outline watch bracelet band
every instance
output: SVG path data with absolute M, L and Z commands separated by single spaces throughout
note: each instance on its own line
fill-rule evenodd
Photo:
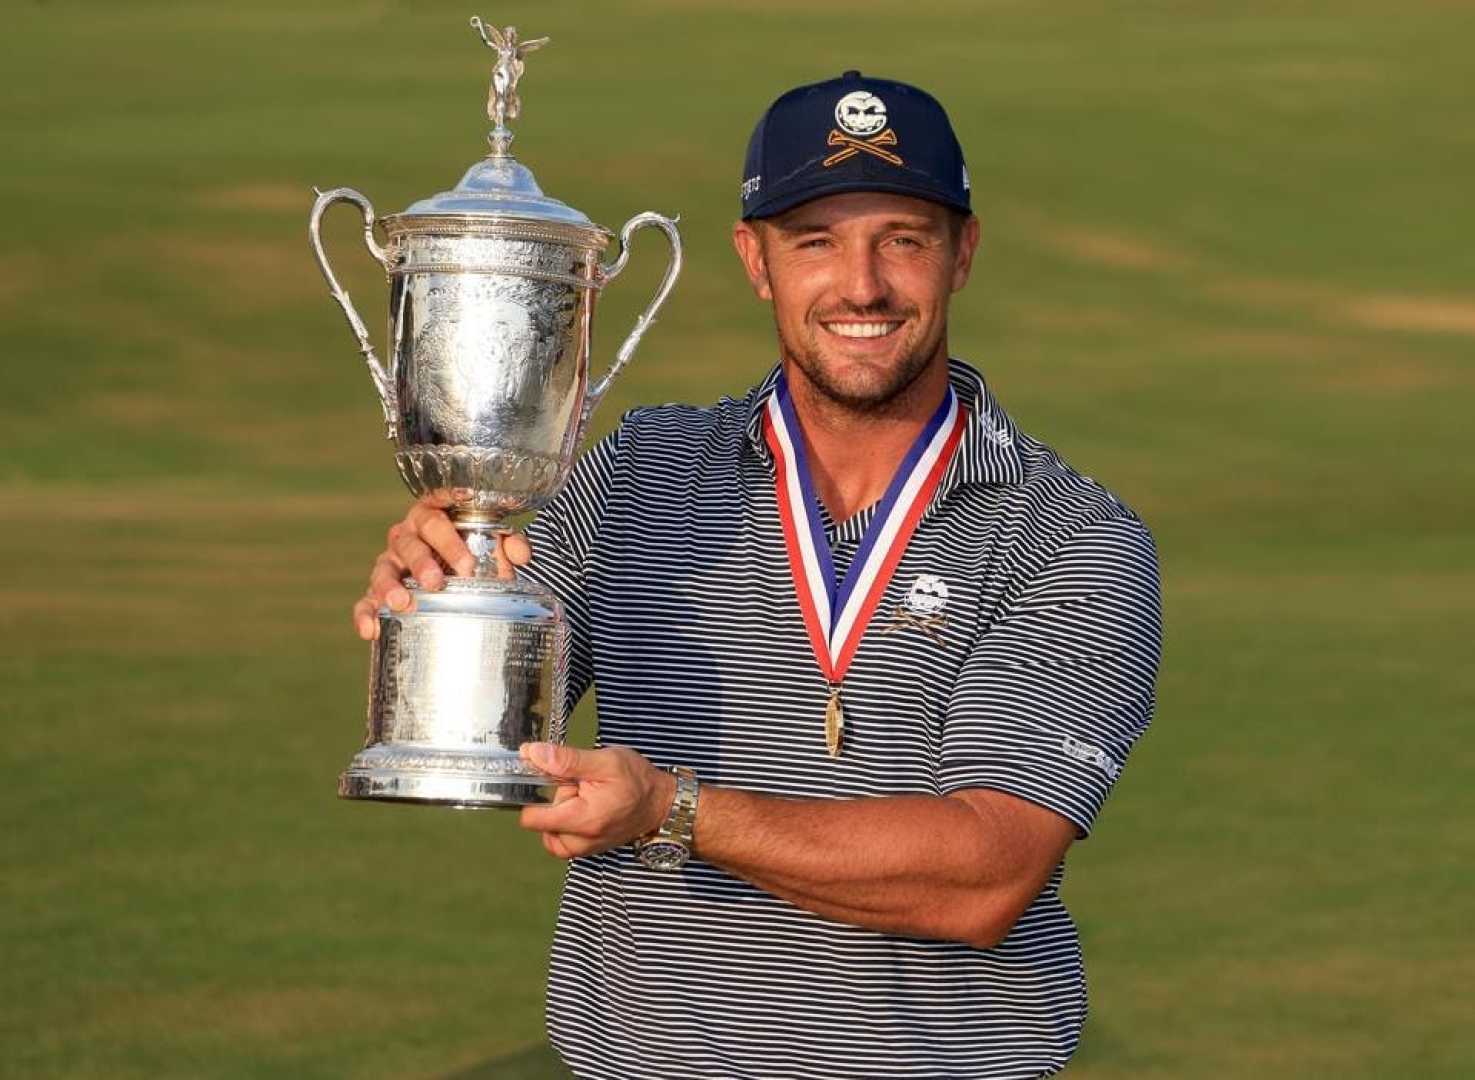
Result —
M 690 851 L 694 843 L 694 828 L 699 789 L 699 784 L 693 770 L 684 766 L 675 766 L 668 769 L 676 778 L 676 789 L 672 804 L 665 819 L 655 833 L 636 839 L 636 850 L 655 839 L 668 839 L 678 841 Z

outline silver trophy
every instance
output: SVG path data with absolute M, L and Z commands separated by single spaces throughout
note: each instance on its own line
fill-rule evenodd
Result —
M 525 54 L 547 44 L 547 37 L 519 42 L 515 28 L 497 29 L 473 17 L 471 24 L 496 57 L 488 106 L 491 153 L 468 170 L 456 188 L 379 219 L 366 197 L 349 187 L 320 192 L 310 215 L 309 240 L 333 296 L 346 316 L 379 396 L 400 475 L 413 494 L 440 496 L 478 562 L 474 577 L 449 576 L 444 592 L 427 592 L 408 582 L 416 600 L 412 613 L 378 612 L 380 635 L 372 650 L 366 740 L 338 782 L 341 797 L 484 807 L 548 802 L 554 788 L 521 760 L 517 748 L 528 740 L 563 741 L 567 629 L 555 596 L 534 584 L 496 578 L 495 544 L 505 516 L 543 507 L 565 482 L 593 411 L 630 358 L 673 286 L 682 262 L 676 221 L 648 211 L 631 218 L 620 231 L 620 253 L 611 264 L 599 260 L 613 235 L 576 210 L 543 194 L 530 171 L 511 156 L 508 121 L 517 118 Z M 626 267 L 632 234 L 649 226 L 665 232 L 672 250 L 665 276 L 603 377 L 590 384 L 589 355 L 595 301 L 600 290 Z M 389 280 L 388 369 L 377 359 L 363 322 L 334 275 L 321 243 L 320 219 L 334 202 L 352 202 L 362 213 L 365 244 Z

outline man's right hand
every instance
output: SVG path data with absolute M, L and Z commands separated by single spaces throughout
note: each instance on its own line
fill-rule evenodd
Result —
M 413 608 L 413 596 L 403 583 L 406 576 L 413 576 L 421 589 L 433 591 L 444 587 L 447 572 L 467 576 L 475 570 L 476 561 L 444 509 L 446 502 L 427 495 L 413 504 L 404 518 L 388 529 L 386 550 L 379 555 L 372 567 L 367 594 L 353 606 L 353 620 L 359 636 L 365 640 L 376 640 L 379 630 L 377 611 L 382 605 L 401 613 Z M 501 534 L 495 551 L 499 578 L 511 579 L 514 566 L 526 565 L 532 556 L 529 544 L 520 533 Z

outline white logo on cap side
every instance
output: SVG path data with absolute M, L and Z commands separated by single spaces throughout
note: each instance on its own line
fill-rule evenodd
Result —
M 843 96 L 837 103 L 835 110 L 835 119 L 838 126 L 847 133 L 857 136 L 871 136 L 883 130 L 887 123 L 886 106 L 880 98 L 868 91 L 854 91 Z

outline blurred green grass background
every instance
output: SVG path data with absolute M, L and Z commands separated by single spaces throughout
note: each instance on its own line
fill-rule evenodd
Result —
M 311 186 L 355 185 L 386 214 L 450 185 L 481 151 L 488 56 L 465 24 L 472 12 L 555 42 L 529 61 L 517 149 L 548 191 L 613 227 L 643 208 L 682 214 L 687 273 L 599 422 L 638 402 L 706 399 L 745 387 L 774 357 L 768 313 L 749 297 L 727 243 L 747 131 L 780 89 L 852 67 L 923 83 L 947 104 L 966 148 L 986 241 L 976 279 L 954 305 L 953 351 L 979 363 L 1014 416 L 1144 513 L 1163 550 L 1168 630 L 1159 712 L 1091 841 L 1072 852 L 1066 893 L 1082 927 L 1094 1004 L 1072 1077 L 1475 1076 L 1469 984 L 1475 691 L 1470 424 L 1475 348 L 1471 5 L 1433 2 L 935 3 L 429 3 L 48 3 L 9 7 L 0 309 L 5 345 L 0 495 L 5 781 L 0 786 L 0 1074 L 30 1077 L 293 1076 L 545 1077 L 563 1075 L 541 1041 L 543 969 L 561 871 L 509 817 L 341 804 L 332 787 L 359 739 L 365 655 L 346 618 L 385 527 L 404 508 L 369 383 L 304 242 Z M 603 364 L 654 286 L 664 252 L 650 236 L 602 303 L 596 349 Z M 334 262 L 377 335 L 385 298 L 347 210 L 329 216 Z

